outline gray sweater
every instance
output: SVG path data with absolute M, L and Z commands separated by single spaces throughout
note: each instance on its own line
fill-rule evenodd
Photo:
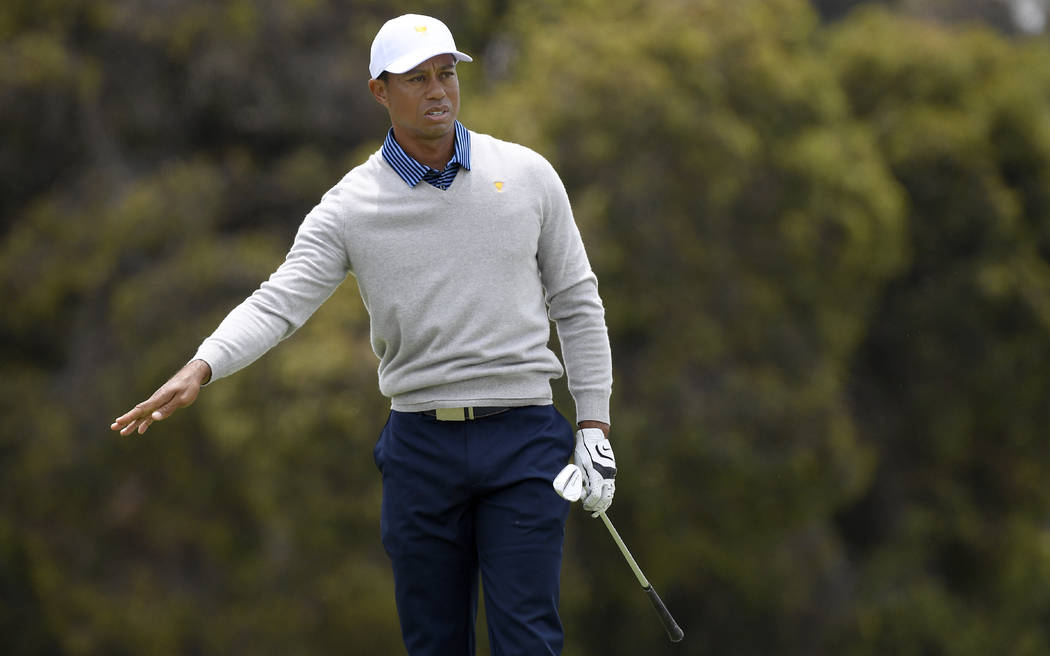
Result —
M 609 422 L 611 358 L 602 302 L 562 183 L 550 163 L 528 148 L 471 132 L 471 170 L 461 169 L 447 191 L 423 183 L 410 188 L 377 152 L 346 175 L 305 218 L 284 263 L 251 296 L 233 310 L 199 348 L 195 357 L 210 364 L 214 381 L 247 366 L 303 324 L 349 274 L 353 274 L 371 321 L 371 345 L 379 360 L 379 388 L 396 410 L 407 411 L 463 406 L 551 404 L 550 380 L 562 376 L 562 364 L 548 347 L 550 320 L 555 321 L 578 419 Z

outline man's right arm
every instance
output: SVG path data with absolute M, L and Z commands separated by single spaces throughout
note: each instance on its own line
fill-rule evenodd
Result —
M 191 405 L 196 399 L 202 386 L 210 380 L 212 367 L 206 362 L 197 358 L 188 363 L 147 399 L 116 419 L 110 428 L 126 436 L 136 431 L 142 435 L 153 422 L 167 419 L 176 409 Z
M 307 215 L 285 260 L 271 276 L 247 299 L 231 311 L 212 335 L 202 343 L 194 358 L 146 400 L 115 420 L 110 428 L 126 436 L 133 432 L 144 433 L 153 422 L 165 419 L 177 409 L 193 404 L 203 385 L 212 380 L 224 377 L 249 364 L 297 329 L 340 284 L 349 272 L 349 260 L 344 246 L 341 215 L 344 204 L 337 186 Z
M 193 357 L 210 363 L 212 380 L 221 379 L 249 365 L 300 328 L 344 280 L 350 271 L 350 263 L 345 244 L 345 197 L 349 192 L 337 184 L 305 218 L 284 261 L 260 287 L 227 315 L 212 334 L 202 343 Z

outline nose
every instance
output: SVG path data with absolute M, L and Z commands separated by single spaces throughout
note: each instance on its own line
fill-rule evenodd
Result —
M 438 76 L 432 76 L 429 81 L 426 90 L 426 95 L 428 99 L 440 99 L 446 95 L 445 89 Z

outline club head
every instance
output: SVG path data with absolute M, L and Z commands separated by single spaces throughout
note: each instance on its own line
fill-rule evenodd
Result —
M 583 480 L 582 473 L 578 466 L 570 464 L 565 466 L 561 472 L 556 476 L 553 482 L 553 486 L 558 495 L 570 502 L 576 502 L 581 498 L 583 490 Z

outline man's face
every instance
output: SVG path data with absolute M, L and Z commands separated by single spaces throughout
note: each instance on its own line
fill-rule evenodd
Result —
M 440 139 L 454 133 L 454 126 L 459 110 L 459 88 L 455 58 L 449 54 L 436 56 L 421 63 L 406 73 L 398 74 L 388 73 L 386 82 L 371 80 L 370 87 L 377 100 L 387 108 L 396 133 L 399 137 L 426 141 Z

